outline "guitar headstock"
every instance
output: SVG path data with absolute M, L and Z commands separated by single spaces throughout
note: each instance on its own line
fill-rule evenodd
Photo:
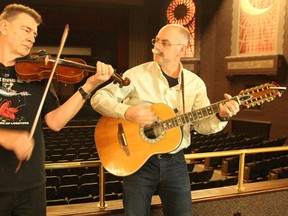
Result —
M 246 96 L 248 98 L 243 101 L 241 101 L 241 105 L 242 105 L 248 108 L 263 104 L 265 102 L 269 102 L 273 100 L 278 96 L 281 97 L 283 91 L 286 90 L 286 87 L 281 87 L 278 83 L 274 82 L 270 83 L 268 83 L 264 84 L 244 90 L 242 90 L 239 94 L 240 97 Z

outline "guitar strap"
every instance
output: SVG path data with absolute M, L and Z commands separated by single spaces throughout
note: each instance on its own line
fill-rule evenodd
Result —
M 183 113 L 184 115 L 185 113 L 185 100 L 184 85 L 184 74 L 182 69 L 181 74 L 181 84 L 182 98 Z

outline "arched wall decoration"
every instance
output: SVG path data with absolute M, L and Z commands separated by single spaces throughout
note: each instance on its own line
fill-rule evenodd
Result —
M 286 0 L 234 0 L 233 7 L 232 37 L 231 56 L 235 56 L 246 55 L 250 56 L 259 54 L 262 55 L 265 53 L 270 54 L 282 54 L 283 52 L 284 33 L 285 15 L 285 10 Z
M 284 34 L 284 30 L 286 10 L 286 0 L 234 0 L 233 5 L 232 35 L 231 40 L 231 54 L 225 58 L 225 61 L 227 73 L 227 78 L 238 75 L 260 75 L 273 76 L 276 81 L 286 80 L 287 68 L 287 64 L 283 55 Z
M 277 23 L 278 19 L 277 14 L 277 0 L 240 0 L 239 17 L 239 23 L 238 50 L 239 54 L 246 53 L 253 53 L 274 52 L 276 51 L 277 35 Z
M 168 7 L 166 11 L 166 15 L 168 23 L 181 25 L 187 28 L 190 32 L 190 46 L 187 50 L 185 54 L 185 57 L 194 57 L 195 36 L 195 14 L 196 8 L 195 4 L 193 0 L 172 0 Z

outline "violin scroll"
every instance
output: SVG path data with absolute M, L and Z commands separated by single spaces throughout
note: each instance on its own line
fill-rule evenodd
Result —
M 113 74 L 112 73 L 111 79 L 115 80 L 113 82 L 114 84 L 118 83 L 120 88 L 124 87 L 122 86 L 126 86 L 130 85 L 130 79 L 126 77 L 124 79 L 122 78 L 122 74 L 117 74 L 116 71 L 115 73 L 116 69 Z

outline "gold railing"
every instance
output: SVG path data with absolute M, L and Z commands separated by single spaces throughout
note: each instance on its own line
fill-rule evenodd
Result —
M 239 193 L 244 191 L 244 176 L 245 158 L 246 154 L 265 153 L 269 152 L 288 151 L 288 146 L 282 146 L 280 147 L 275 147 L 255 148 L 247 149 L 231 150 L 215 152 L 188 154 L 185 155 L 186 160 L 190 160 L 203 158 L 216 157 L 228 156 L 239 155 L 239 164 L 238 177 L 238 181 L 236 189 Z M 51 163 L 45 164 L 45 168 L 48 169 L 74 168 L 85 167 L 92 167 L 99 166 L 99 197 L 100 195 L 98 207 L 101 209 L 106 209 L 107 205 L 105 201 L 105 170 L 100 161 L 101 160 L 96 161 L 75 162 L 57 163 Z

